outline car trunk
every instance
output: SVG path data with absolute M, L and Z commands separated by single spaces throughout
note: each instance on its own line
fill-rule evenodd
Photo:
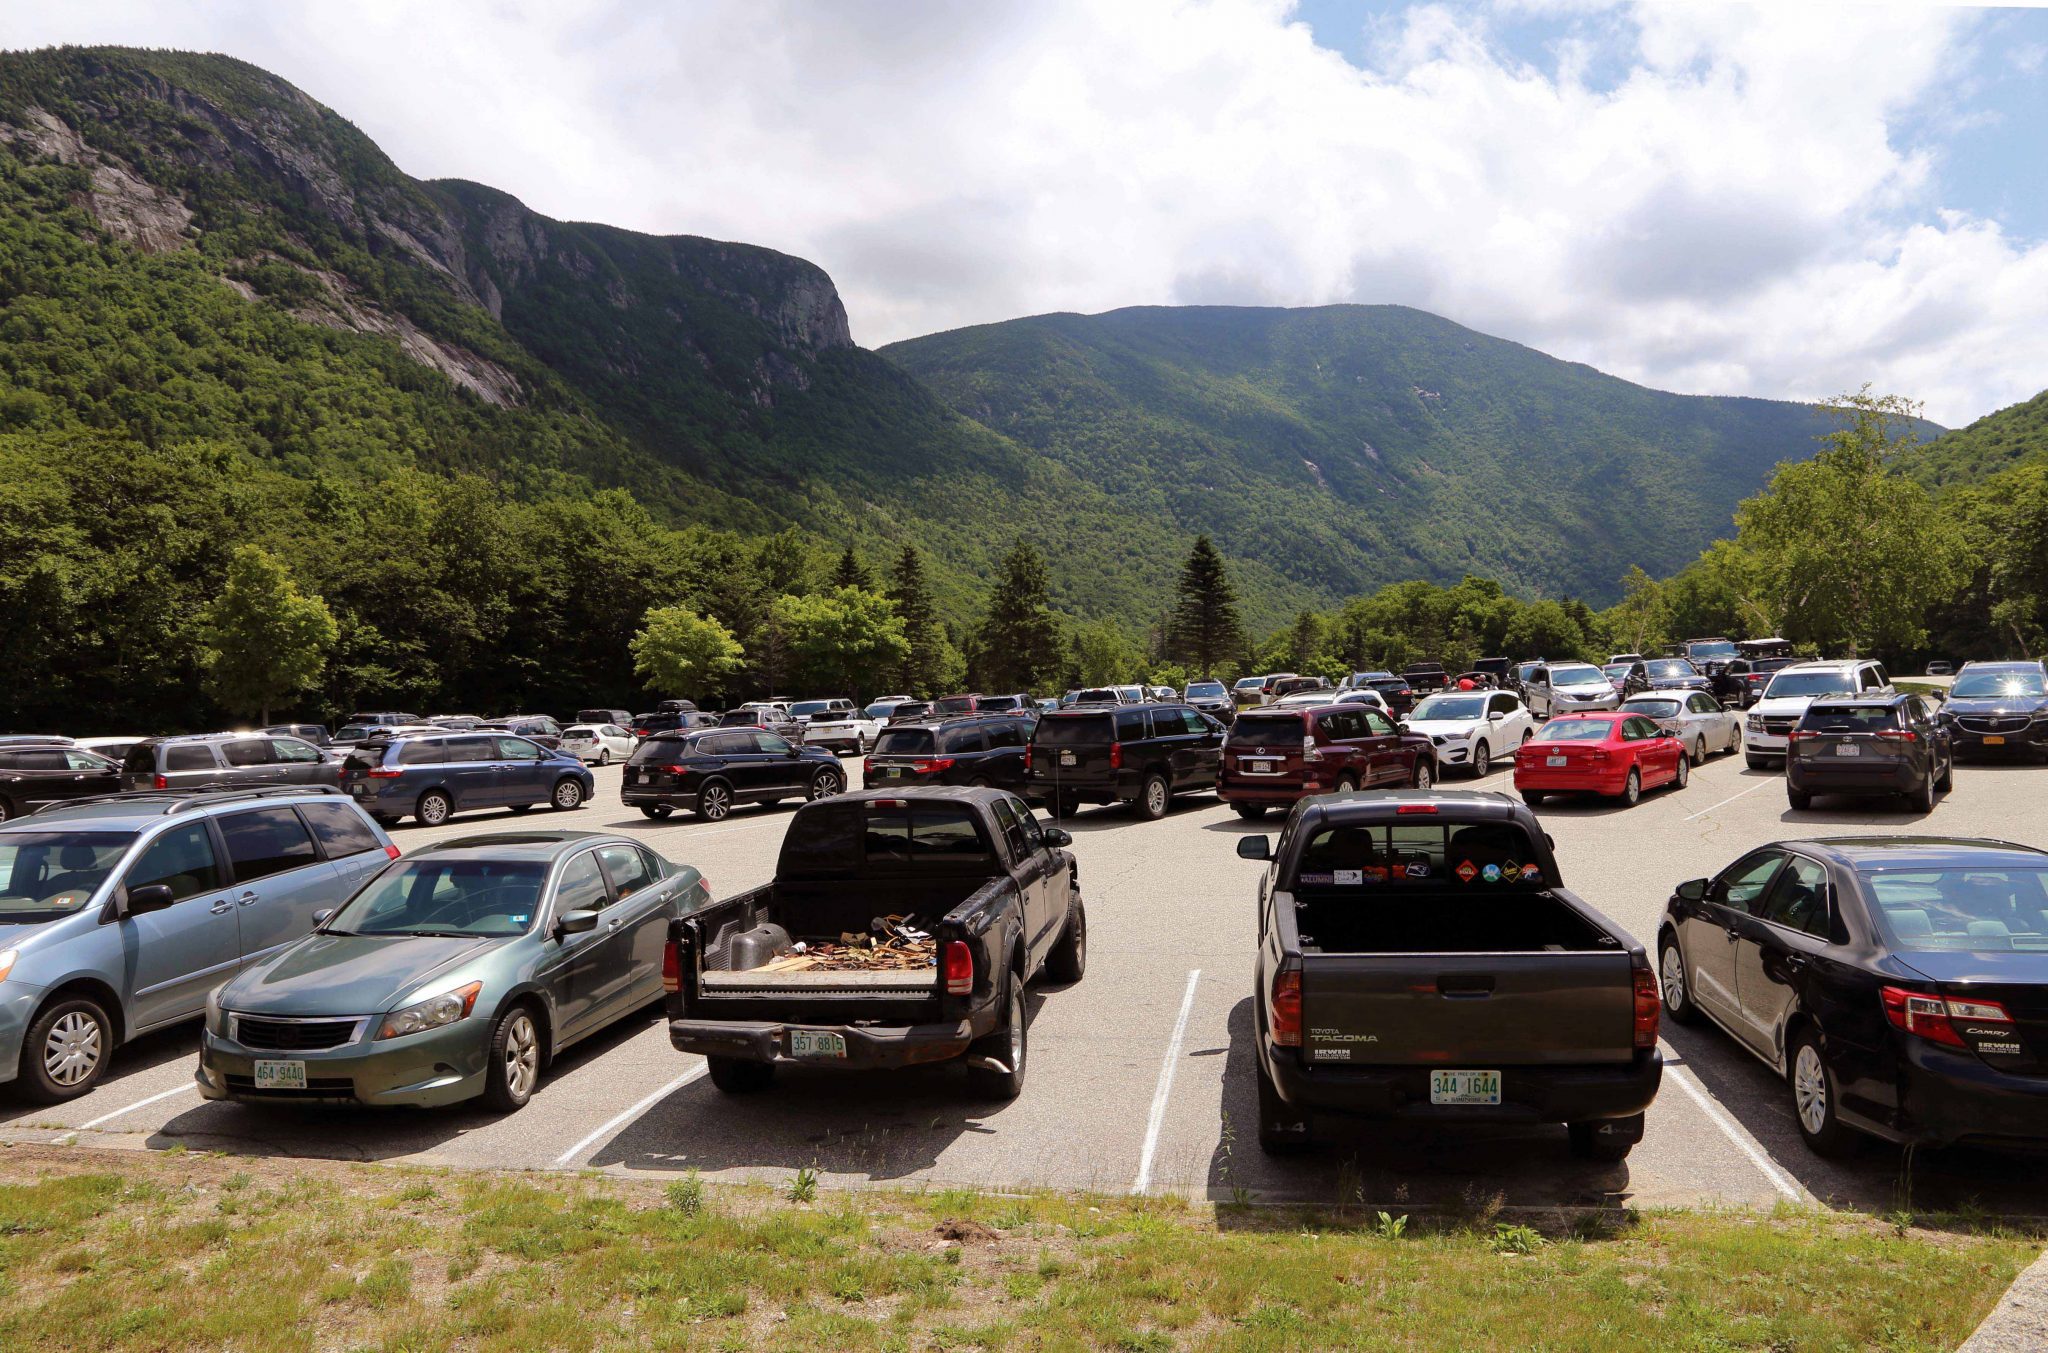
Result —
M 1304 745 L 1308 734 L 1306 718 L 1302 713 L 1265 712 L 1243 714 L 1233 726 L 1224 747 L 1224 762 L 1227 773 L 1234 778 L 1241 777 L 1249 785 L 1298 786 L 1306 772 Z
M 1800 763 L 1802 770 L 1869 774 L 1890 772 L 1901 762 L 1910 760 L 1909 742 L 1916 735 L 1896 727 L 1892 709 L 1874 706 L 1841 710 L 1811 709 L 1800 726 L 1790 733 L 1790 754 Z
M 1994 1002 L 2003 1007 L 2012 1023 L 1956 1017 L 1949 1022 L 1971 1051 L 1998 1070 L 2019 1075 L 2048 1075 L 2048 937 L 2018 933 L 2001 939 L 2015 947 L 2008 951 L 1901 951 L 1894 958 L 1924 976 L 1924 980 L 1900 981 L 1901 988 L 1973 1003 Z
M 1033 778 L 1053 782 L 1069 776 L 1079 782 L 1099 784 L 1112 780 L 1120 761 L 1114 719 L 1109 712 L 1050 715 L 1040 721 L 1034 732 L 1031 751 Z
M 897 728 L 885 730 L 877 740 L 866 762 L 865 782 L 870 788 L 884 785 L 929 783 L 952 767 L 952 759 L 939 755 L 937 734 L 930 728 Z

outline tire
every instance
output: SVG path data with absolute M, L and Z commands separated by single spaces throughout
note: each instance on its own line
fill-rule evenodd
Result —
M 1248 803 L 1237 803 L 1232 805 L 1234 812 L 1241 818 L 1248 821 L 1257 821 L 1265 818 L 1269 805 Z
M 1163 775 L 1155 772 L 1147 775 L 1142 785 L 1139 798 L 1135 802 L 1136 813 L 1142 821 L 1156 821 L 1166 816 L 1171 806 L 1171 793 L 1169 783 Z
M 1342 793 L 1355 792 L 1358 788 L 1356 778 L 1348 773 L 1339 777 L 1337 784 L 1337 792 Z
M 776 1077 L 774 1064 L 719 1056 L 707 1057 L 708 1074 L 714 1086 L 723 1093 L 733 1095 L 757 1093 L 768 1088 Z
M 1435 768 L 1428 759 L 1418 759 L 1412 775 L 1412 786 L 1416 789 L 1426 791 L 1433 787 L 1435 780 Z
M 977 776 L 970 781 L 970 787 L 986 789 L 990 787 L 990 782 L 984 777 Z
M 1639 769 L 1631 767 L 1627 776 L 1620 796 L 1625 805 L 1632 807 L 1639 802 L 1641 795 L 1641 778 Z
M 1011 1070 L 1004 1072 L 984 1067 L 968 1067 L 969 1084 L 978 1096 L 994 1100 L 1014 1100 L 1022 1091 L 1028 1059 L 1028 1023 L 1025 1013 L 1023 996 L 1024 984 L 1021 974 L 1013 971 L 1005 987 L 1006 1012 L 1003 1025 L 973 1046 L 1008 1062 Z
M 1937 783 L 1937 787 L 1945 794 L 1953 790 L 1955 760 L 1952 752 L 1948 760 L 1944 765 L 1941 776 Z
M 1525 803 L 1532 807 L 1540 805 L 1545 802 L 1548 796 L 1546 792 L 1540 791 L 1523 791 L 1522 796 Z
M 1258 1097 L 1258 1139 L 1262 1152 L 1270 1156 L 1287 1156 L 1300 1154 L 1313 1144 L 1308 1122 L 1284 1103 L 1277 1094 L 1263 1065 L 1257 1065 L 1255 1069 Z
M 1754 754 L 1745 753 L 1745 762 L 1748 769 L 1767 771 L 1772 768 L 1772 762 L 1767 758 L 1758 756 Z
M 608 766 L 611 760 L 611 756 L 608 747 L 600 750 L 600 755 L 597 762 L 598 766 Z
M 0 822 L 5 822 L 17 815 L 15 810 L 6 799 L 0 797 Z
M 1788 806 L 1795 811 L 1806 811 L 1811 807 L 1812 797 L 1810 793 L 1788 789 Z
M 550 798 L 550 806 L 557 811 L 572 811 L 581 807 L 585 799 L 585 794 L 581 783 L 576 779 L 565 777 L 555 783 Z
M 806 795 L 807 799 L 814 801 L 830 797 L 843 791 L 845 783 L 842 773 L 835 769 L 820 770 L 811 780 Z
M 1663 936 L 1659 946 L 1659 983 L 1664 1012 L 1677 1024 L 1691 1026 L 1700 1024 L 1704 1017 L 1690 994 L 1690 982 L 1682 951 L 1673 936 L 1668 933 Z
M 537 1086 L 543 1058 L 539 1031 L 530 1006 L 521 1001 L 501 1012 L 493 1026 L 488 1046 L 485 1088 L 482 1097 L 487 1107 L 496 1112 L 509 1113 L 524 1107 L 530 1100 Z
M 1073 895 L 1066 926 L 1045 962 L 1045 975 L 1056 983 L 1069 984 L 1081 981 L 1085 973 L 1087 948 L 1085 907 L 1078 891 Z
M 1692 765 L 1696 767 L 1704 764 L 1707 757 L 1706 743 L 1704 735 L 1697 739 L 1688 751 L 1688 757 Z
M 1568 1123 L 1569 1149 L 1574 1157 L 1582 1160 L 1609 1163 L 1619 1163 L 1628 1156 L 1635 1143 L 1627 1138 L 1635 1134 L 1602 1133 L 1600 1121 Z
M 1690 769 L 1692 764 L 1687 756 L 1682 754 L 1675 768 L 1675 777 L 1671 787 L 1676 791 L 1685 789 L 1689 783 Z
M 1071 795 L 1055 795 L 1047 800 L 1049 810 L 1055 819 L 1069 819 L 1076 815 L 1080 806 L 1077 800 Z
M 415 812 L 418 821 L 425 826 L 439 826 L 447 821 L 454 811 L 452 801 L 444 791 L 430 790 L 423 794 L 417 802 Z
M 527 804 L 519 805 L 508 805 L 508 811 L 514 815 L 523 815 L 529 813 L 532 809 L 533 805 Z
M 1920 787 L 1909 796 L 1909 809 L 1924 815 L 1932 812 L 1936 804 L 1936 789 L 1934 775 L 1930 772 L 1923 780 Z
M 732 811 L 732 795 L 730 785 L 722 780 L 712 780 L 700 789 L 696 806 L 694 810 L 696 816 L 706 821 L 713 822 L 723 821 Z
M 1473 778 L 1483 778 L 1491 772 L 1492 762 L 1490 749 L 1487 743 L 1482 739 L 1475 746 L 1472 754 L 1471 769 Z
M 78 1098 L 93 1089 L 103 1077 L 115 1043 L 113 1022 L 99 1002 L 83 995 L 63 996 L 38 1012 L 23 1040 L 17 1084 L 24 1096 L 36 1102 L 55 1103 Z
M 640 811 L 651 820 L 665 820 L 674 812 L 671 805 L 642 805 Z
M 1854 1154 L 1861 1147 L 1861 1138 L 1839 1121 L 1837 1081 L 1816 1033 L 1811 1027 L 1802 1029 L 1794 1038 L 1788 1057 L 1788 1085 L 1792 1092 L 1795 1121 L 1807 1146 L 1822 1158 L 1837 1159 Z

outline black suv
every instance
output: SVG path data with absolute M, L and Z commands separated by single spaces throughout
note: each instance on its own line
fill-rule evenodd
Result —
M 1957 754 L 2016 752 L 2039 756 L 2048 746 L 2048 672 L 2040 661 L 2018 662 L 1973 662 L 1965 664 L 1954 680 L 1940 714 L 1942 725 L 1948 730 Z
M 320 749 L 299 738 L 264 734 L 206 734 L 141 740 L 128 750 L 120 766 L 120 789 L 130 792 L 188 788 L 231 789 L 294 785 L 339 786 L 341 763 L 327 758 Z
M 0 748 L 0 822 L 30 813 L 49 803 L 72 798 L 118 792 L 121 788 L 117 764 L 104 757 L 55 740 L 45 744 L 11 741 Z
M 676 807 L 688 808 L 707 821 L 723 820 L 737 803 L 756 802 L 770 805 L 791 798 L 817 799 L 840 793 L 846 784 L 836 754 L 821 747 L 806 747 L 757 727 L 724 727 L 700 731 L 657 733 L 640 742 L 623 773 L 622 801 L 653 819 L 666 818 Z
M 1954 760 L 1950 737 L 1923 697 L 1907 694 L 1819 699 L 1809 706 L 1788 736 L 1786 763 L 1788 801 L 1793 810 L 1808 808 L 1816 795 L 1899 796 L 1915 811 L 1932 812 L 1937 794 L 1952 788 Z
M 1082 706 L 1046 714 L 1036 724 L 1027 754 L 1026 767 L 1030 792 L 1050 805 L 1056 817 L 1071 816 L 1081 804 L 1131 803 L 1148 821 L 1165 816 L 1175 793 L 1216 788 L 1219 778 L 1225 729 L 1221 723 L 1184 704 L 1157 703 L 1116 706 Z
M 1022 794 L 1026 790 L 1025 754 L 1035 720 L 1020 713 L 930 719 L 883 728 L 863 766 L 865 787 L 952 785 L 991 786 Z

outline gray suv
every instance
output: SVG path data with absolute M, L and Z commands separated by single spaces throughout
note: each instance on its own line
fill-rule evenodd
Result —
M 340 765 L 303 738 L 269 734 L 204 734 L 146 739 L 129 748 L 122 761 L 121 788 L 130 791 L 158 791 L 173 789 L 268 787 L 288 785 L 339 786 Z
M 145 1032 L 202 1014 L 210 992 L 241 971 L 309 932 L 318 913 L 337 907 L 399 852 L 359 807 L 329 788 L 279 789 L 211 793 L 169 792 L 78 800 L 0 825 L 0 1079 L 37 1101 L 53 1102 L 82 1096 L 100 1081 L 114 1048 Z

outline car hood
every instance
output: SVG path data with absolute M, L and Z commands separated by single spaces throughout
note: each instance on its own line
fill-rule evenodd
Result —
M 222 990 L 220 1005 L 242 1013 L 315 1016 L 379 1014 L 399 1006 L 421 986 L 448 975 L 464 963 L 511 941 L 507 938 L 447 938 L 424 936 L 358 936 L 315 933 L 240 974 Z
M 1943 711 L 1950 714 L 1975 716 L 1998 715 L 2033 715 L 2048 711 L 2048 698 L 2027 696 L 2002 696 L 1998 697 L 1951 697 L 1942 706 Z
M 1407 731 L 1432 737 L 1445 736 L 1462 739 L 1469 737 L 1490 723 L 1486 720 L 1419 720 L 1410 718 L 1407 722 Z
M 1932 951 L 1904 951 L 1892 954 L 1890 959 L 1933 981 L 1943 983 L 1963 983 L 2048 985 L 2048 951 L 2003 951 L 1975 952 L 1936 950 Z
M 1802 714 L 1815 700 L 1823 697 L 1802 695 L 1798 696 L 1784 696 L 1761 698 L 1750 707 L 1749 713 L 1761 716 L 1784 714 Z

